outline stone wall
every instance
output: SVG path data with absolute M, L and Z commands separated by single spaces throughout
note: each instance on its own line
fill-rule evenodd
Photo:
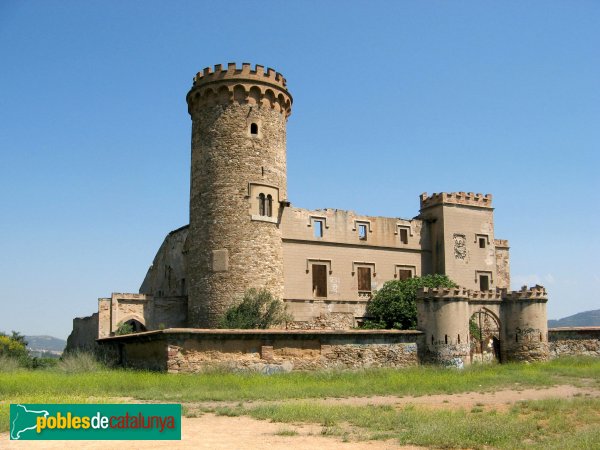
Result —
M 571 327 L 567 328 L 554 328 L 548 330 L 549 351 L 551 359 L 563 356 L 587 356 L 600 357 L 600 327 Z
M 112 354 L 119 354 L 120 362 L 124 367 L 167 371 L 173 373 L 193 373 L 218 368 L 266 373 L 285 372 L 296 370 L 339 369 L 353 369 L 373 367 L 389 367 L 398 368 L 418 365 L 422 335 L 419 331 L 365 330 L 338 331 L 237 330 L 172 329 L 108 338 L 99 341 L 102 347 L 113 349 Z
M 286 329 L 291 330 L 349 330 L 355 326 L 355 318 L 353 313 L 325 313 L 306 321 L 300 321 L 288 322 L 286 325 Z
M 90 316 L 73 319 L 73 329 L 67 340 L 65 351 L 65 353 L 76 351 L 95 351 L 97 347 L 96 340 L 98 333 L 98 313 L 95 313 Z

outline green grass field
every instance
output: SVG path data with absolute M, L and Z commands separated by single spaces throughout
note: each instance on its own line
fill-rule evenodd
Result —
M 159 373 L 101 369 L 67 372 L 57 369 L 0 371 L 0 431 L 8 431 L 8 404 L 13 403 L 83 403 L 120 402 L 125 398 L 183 403 L 206 401 L 264 401 L 258 405 L 217 408 L 217 414 L 244 415 L 286 423 L 301 422 L 322 424 L 326 434 L 345 436 L 348 427 L 354 431 L 352 435 L 370 439 L 396 438 L 401 442 L 427 446 L 458 447 L 491 446 L 501 448 L 515 448 L 519 442 L 531 447 L 574 448 L 570 443 L 585 444 L 582 448 L 600 447 L 600 400 L 587 398 L 523 403 L 506 412 L 487 411 L 474 407 L 472 411 L 454 410 L 431 410 L 413 407 L 398 409 L 388 406 L 352 406 L 311 405 L 308 400 L 314 398 L 386 395 L 401 396 L 493 391 L 505 388 L 543 387 L 560 384 L 580 385 L 600 389 L 600 359 L 566 358 L 545 363 L 474 366 L 461 371 L 432 367 L 422 367 L 400 370 L 379 369 L 348 372 L 304 372 L 269 375 L 216 372 L 172 375 Z M 287 401 L 270 404 L 263 403 L 272 400 Z

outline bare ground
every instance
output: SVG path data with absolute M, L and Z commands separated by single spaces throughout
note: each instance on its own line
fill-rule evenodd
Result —
M 202 413 L 201 417 L 191 418 L 182 417 L 182 441 L 140 441 L 139 447 L 146 449 L 190 449 L 194 448 L 219 449 L 273 449 L 308 448 L 331 449 L 415 449 L 419 447 L 399 447 L 393 440 L 385 441 L 356 441 L 356 435 L 351 442 L 344 442 L 341 436 L 322 436 L 323 426 L 313 424 L 282 424 L 262 421 L 247 417 L 236 417 L 218 416 L 212 413 Z M 399 407 L 411 404 L 427 407 L 447 409 L 481 407 L 486 409 L 505 410 L 518 401 L 554 398 L 571 398 L 577 396 L 589 396 L 600 397 L 600 390 L 562 385 L 543 389 L 511 389 L 481 393 L 476 392 L 447 395 L 433 395 L 418 397 L 398 397 L 390 396 L 335 398 L 307 400 L 326 404 L 337 404 L 353 406 L 376 405 L 391 405 Z M 9 433 L 2 433 L 0 437 L 0 448 L 64 449 L 66 447 L 75 447 L 85 449 L 116 449 L 137 447 L 130 441 L 78 441 L 75 446 L 73 441 L 9 441 Z M 204 402 L 184 404 L 191 411 L 200 411 L 222 406 L 237 406 L 239 402 Z M 267 403 L 265 402 L 245 402 L 244 407 Z

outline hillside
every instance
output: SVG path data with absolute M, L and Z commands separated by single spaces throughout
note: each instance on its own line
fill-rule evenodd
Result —
M 583 312 L 564 318 L 557 320 L 548 320 L 548 328 L 563 327 L 592 326 L 600 326 L 600 309 L 596 310 Z
M 28 349 L 35 351 L 45 351 L 62 353 L 66 345 L 66 341 L 61 339 L 50 336 L 42 335 L 40 336 L 25 336 L 25 339 L 28 343 Z

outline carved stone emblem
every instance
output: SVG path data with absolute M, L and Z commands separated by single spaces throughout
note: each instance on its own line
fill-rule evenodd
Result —
M 464 260 L 467 256 L 466 237 L 464 234 L 453 234 L 454 244 L 454 255 L 456 259 Z

